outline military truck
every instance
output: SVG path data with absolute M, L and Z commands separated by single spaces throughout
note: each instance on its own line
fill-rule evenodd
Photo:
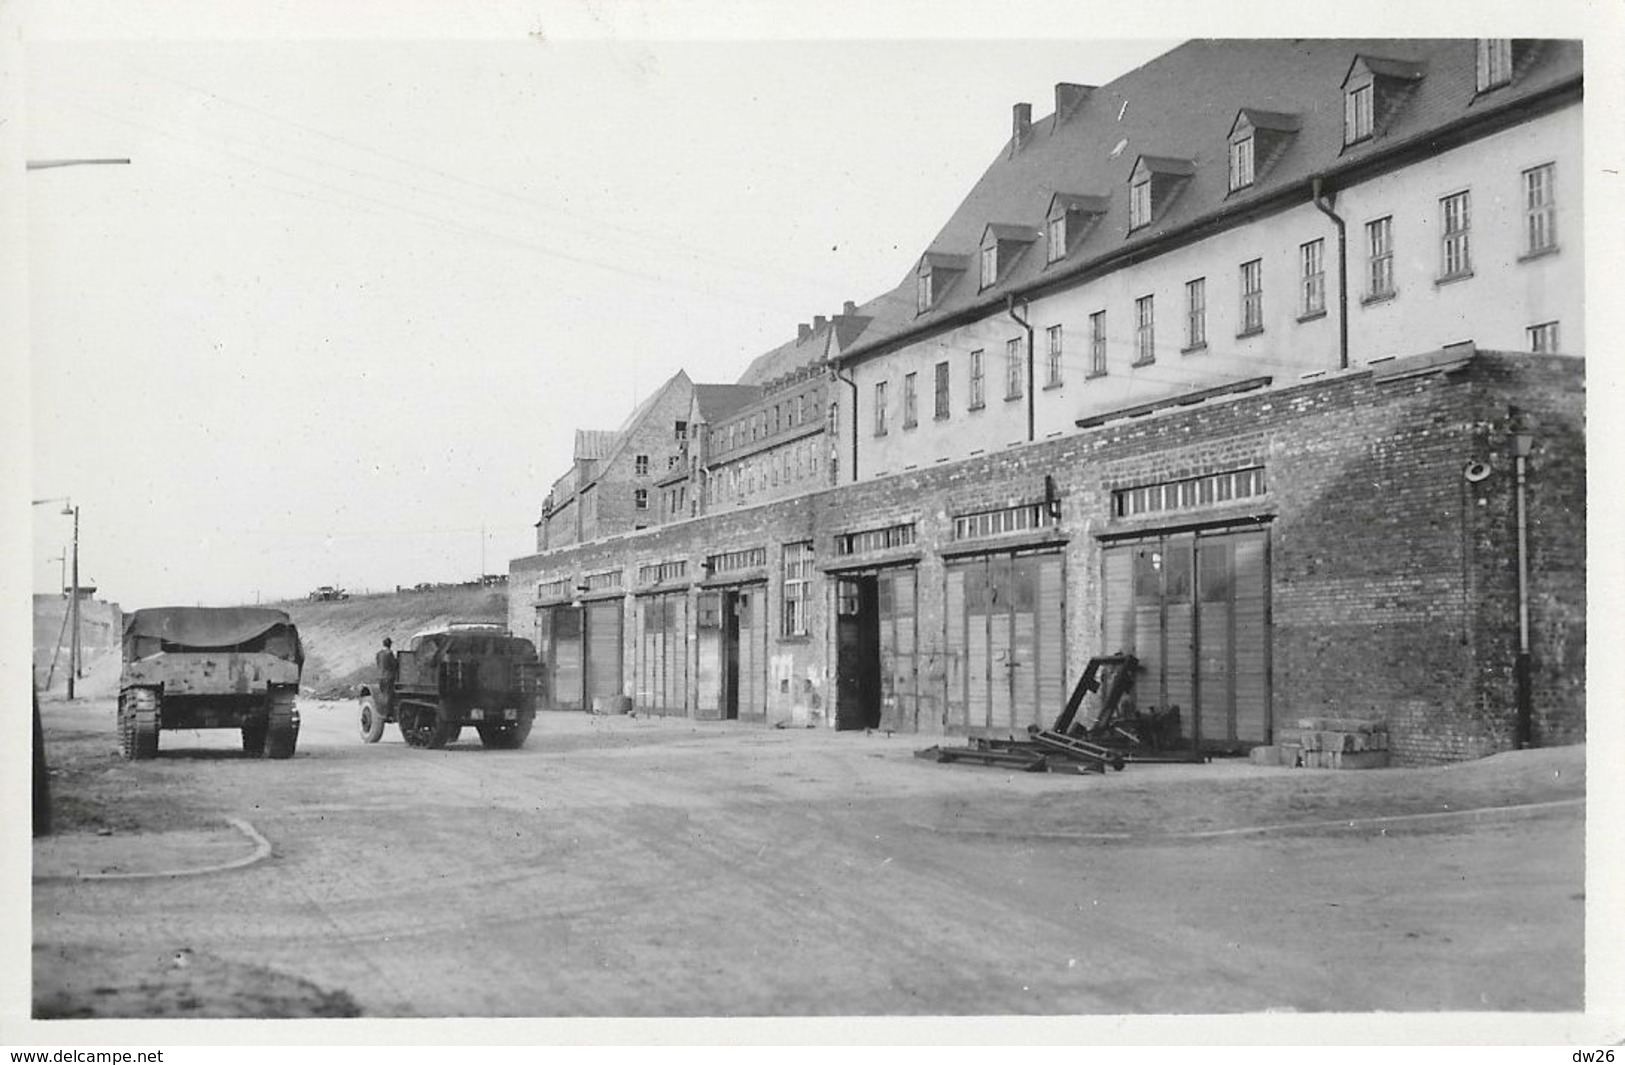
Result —
M 296 626 L 284 611 L 262 608 L 165 607 L 137 610 L 128 616 L 124 626 L 118 721 L 121 754 L 127 759 L 150 759 L 157 754 L 160 730 L 230 728 L 240 730 L 245 753 L 283 760 L 294 754 L 300 723 L 296 700 L 304 656 Z
M 458 739 L 464 725 L 474 725 L 485 747 L 509 749 L 521 747 L 531 732 L 541 688 L 541 665 L 533 643 L 513 635 L 500 623 L 455 622 L 443 627 L 416 634 L 406 650 L 397 652 L 398 673 L 393 698 L 367 684 L 360 689 L 359 705 L 362 741 L 375 744 L 382 736 L 388 722 L 395 722 L 404 740 L 414 748 L 439 749 Z

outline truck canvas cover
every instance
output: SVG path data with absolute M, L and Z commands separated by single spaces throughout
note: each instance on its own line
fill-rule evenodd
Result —
M 292 621 L 284 611 L 254 607 L 216 608 L 190 607 L 167 607 L 137 610 L 126 618 L 123 636 L 124 656 L 130 660 L 143 658 L 162 651 L 236 649 L 244 651 L 264 651 L 302 663 L 303 656 Z

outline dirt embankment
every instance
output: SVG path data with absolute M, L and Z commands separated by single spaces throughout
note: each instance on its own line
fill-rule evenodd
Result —
M 302 686 L 322 698 L 344 698 L 353 693 L 354 687 L 371 679 L 373 658 L 386 635 L 402 646 L 414 633 L 454 621 L 507 621 L 507 594 L 504 588 L 456 587 L 354 597 L 343 601 L 315 602 L 302 600 L 263 604 L 287 611 L 298 627 L 307 654 Z

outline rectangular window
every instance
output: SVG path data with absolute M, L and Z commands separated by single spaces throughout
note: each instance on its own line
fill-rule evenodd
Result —
M 1392 216 L 1378 219 L 1366 224 L 1367 268 L 1367 290 L 1366 299 L 1371 300 L 1391 297 L 1394 293 Z
M 955 516 L 953 520 L 953 540 L 959 541 L 1000 535 L 1051 526 L 1055 521 L 1048 506 L 1043 503 L 1030 503 L 994 511 L 988 511 Z
M 648 490 L 640 488 L 634 491 L 634 505 L 635 509 L 640 511 L 648 509 Z
M 1242 301 L 1241 311 L 1242 327 L 1240 335 L 1245 336 L 1263 331 L 1262 292 L 1262 259 L 1256 259 L 1241 265 L 1240 270 Z
M 1060 324 L 1047 328 L 1046 387 L 1059 387 L 1062 383 L 1063 333 L 1063 328 Z
M 1186 351 L 1195 350 L 1206 346 L 1205 322 L 1205 278 L 1199 278 L 1185 283 L 1186 305 Z
M 1112 515 L 1121 518 L 1169 510 L 1182 510 L 1260 496 L 1267 492 L 1264 467 L 1249 468 L 1130 488 L 1119 489 L 1112 491 Z
M 882 528 L 836 535 L 834 539 L 836 554 L 844 556 L 913 545 L 916 541 L 916 527 L 912 522 Z
M 650 461 L 648 455 L 644 454 L 640 454 L 635 456 L 635 474 L 641 476 L 648 475 Z
M 1050 219 L 1047 225 L 1047 262 L 1054 263 L 1065 257 L 1067 240 L 1065 215 Z
M 1249 136 L 1230 143 L 1229 159 L 1229 189 L 1233 191 L 1252 185 L 1254 179 L 1254 138 Z
M 1552 354 L 1558 352 L 1559 336 L 1559 322 L 1553 321 L 1528 327 L 1529 349 L 1532 353 Z
M 973 410 L 982 408 L 985 404 L 985 378 L 984 351 L 980 350 L 970 352 L 970 368 L 969 409 Z
M 1345 99 L 1345 144 L 1352 144 L 1370 137 L 1373 133 L 1374 121 L 1374 90 L 1372 85 L 1366 84 L 1349 90 Z
M 986 288 L 995 284 L 997 280 L 997 248 L 996 244 L 982 249 L 981 256 L 981 287 Z
M 950 417 L 950 365 L 946 360 L 935 364 L 934 416 L 935 420 L 944 420 Z
M 1512 41 L 1508 39 L 1480 39 L 1477 43 L 1477 91 L 1482 92 L 1510 82 L 1512 73 Z
M 1136 354 L 1135 365 L 1141 365 L 1153 362 L 1155 357 L 1154 318 L 1154 296 L 1148 295 L 1136 299 Z
M 586 575 L 583 581 L 589 592 L 605 591 L 622 587 L 622 570 L 618 569 Z
M 933 300 L 932 277 L 930 273 L 919 275 L 917 282 L 917 313 L 923 313 L 931 307 Z
M 1106 312 L 1103 310 L 1090 314 L 1090 376 L 1096 376 L 1107 374 Z
M 1470 192 L 1464 191 L 1442 198 L 1440 202 L 1442 218 L 1441 281 L 1471 275 L 1472 269 L 1470 234 Z
M 1557 247 L 1555 216 L 1554 164 L 1549 163 L 1523 171 L 1525 218 L 1525 254 L 1531 255 L 1553 250 Z
M 674 436 L 677 441 L 684 441 L 687 439 L 688 427 L 687 421 L 683 420 L 679 420 L 674 422 Z
M 1300 316 L 1307 317 L 1325 313 L 1324 239 L 1317 239 L 1300 246 Z
M 783 550 L 782 595 L 783 608 L 781 634 L 785 636 L 807 636 L 807 613 L 808 591 L 812 574 L 812 545 L 809 541 L 785 545 Z
M 917 426 L 917 374 L 912 372 L 905 375 L 903 381 L 903 428 L 908 429 Z
M 763 546 L 716 554 L 708 556 L 703 567 L 707 572 L 707 576 L 728 572 L 765 567 L 767 562 L 767 548 Z
M 1136 183 L 1131 188 L 1130 219 L 1130 228 L 1134 229 L 1148 224 L 1151 219 L 1151 181 L 1147 179 Z
M 874 392 L 874 411 L 873 415 L 874 435 L 879 436 L 887 435 L 887 416 L 888 382 L 883 381 L 875 383 Z
M 1023 381 L 1021 343 L 1019 337 L 1006 342 L 1006 385 L 1005 400 L 1019 399 L 1023 394 Z

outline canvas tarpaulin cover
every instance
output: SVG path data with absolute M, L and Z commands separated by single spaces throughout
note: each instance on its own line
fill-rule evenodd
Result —
M 293 625 L 287 614 L 279 610 L 253 607 L 224 608 L 171 607 L 138 610 L 128 616 L 123 630 L 126 657 L 140 658 L 164 649 L 193 649 L 256 648 L 303 660 Z

